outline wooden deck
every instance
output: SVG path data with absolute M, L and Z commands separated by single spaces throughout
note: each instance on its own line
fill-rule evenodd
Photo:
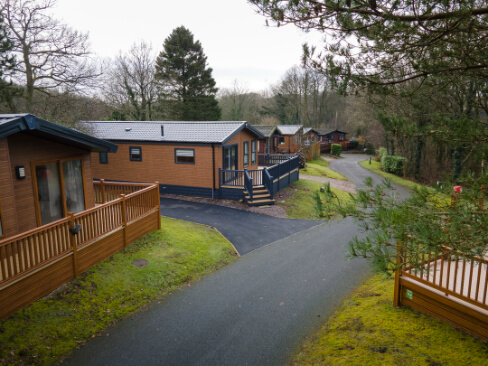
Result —
M 135 240 L 160 226 L 160 213 L 159 186 L 154 184 L 139 187 L 129 194 L 120 194 L 119 198 L 92 208 L 18 235 L 0 241 L 0 318 L 3 318 L 38 299 L 87 270 L 96 264 L 128 245 Z M 120 188 L 110 187 L 110 196 L 118 189 L 125 191 L 134 189 L 129 185 Z
M 486 258 L 472 257 L 465 257 L 450 255 L 440 255 L 442 256 L 426 260 L 422 271 L 410 268 L 397 272 L 394 305 L 406 305 L 425 313 L 439 318 L 488 341 L 488 262 Z

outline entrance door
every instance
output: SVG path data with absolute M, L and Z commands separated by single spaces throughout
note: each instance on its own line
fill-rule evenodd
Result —
M 78 213 L 85 210 L 85 196 L 84 191 L 82 165 L 81 160 L 70 160 L 72 161 L 56 162 L 35 165 L 36 178 L 38 198 L 38 206 L 40 221 L 40 225 L 45 225 L 49 223 L 60 219 L 66 216 L 68 212 Z
M 233 145 L 228 147 L 224 147 L 224 156 L 223 169 L 226 170 L 237 170 L 238 165 L 237 158 L 237 145 Z

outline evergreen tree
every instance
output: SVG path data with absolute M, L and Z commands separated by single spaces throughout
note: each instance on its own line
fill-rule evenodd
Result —
M 216 83 L 212 76 L 212 69 L 207 67 L 207 58 L 199 41 L 195 41 L 192 33 L 182 26 L 175 29 L 163 44 L 163 50 L 159 55 L 156 61 L 156 79 L 160 81 L 163 87 L 160 96 L 162 100 L 162 106 L 166 111 L 168 118 L 176 120 L 219 120 L 221 116 L 221 110 L 215 97 L 217 92 Z

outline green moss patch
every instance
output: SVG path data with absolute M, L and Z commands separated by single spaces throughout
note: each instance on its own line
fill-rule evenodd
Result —
M 285 209 L 288 218 L 307 219 L 321 219 L 314 207 L 315 203 L 313 196 L 314 192 L 320 189 L 324 184 L 318 182 L 302 179 L 295 182 L 277 194 L 278 198 L 281 195 L 284 199 L 278 199 L 276 204 Z M 331 191 L 344 203 L 351 201 L 349 193 L 344 192 L 335 188 L 331 188 Z
M 179 287 L 197 280 L 203 276 L 235 260 L 237 255 L 232 245 L 214 229 L 201 225 L 162 217 L 162 228 L 151 233 L 133 243 L 124 250 L 105 260 L 48 296 L 0 321 L 0 356 L 1 364 L 30 365 L 48 365 L 58 360 L 87 340 L 101 335 L 101 331 L 118 320 L 122 319 L 154 299 L 170 293 Z M 132 264 L 139 259 L 147 260 L 147 265 L 140 267 Z
M 485 365 L 488 358 L 488 349 L 484 342 L 453 327 L 437 319 L 420 313 L 408 308 L 396 308 L 392 306 L 394 280 L 379 276 L 375 276 L 355 292 L 335 313 L 321 329 L 306 342 L 294 356 L 290 363 L 292 365 L 398 365 L 406 366 L 411 365 Z
M 322 177 L 326 177 L 330 178 L 335 179 L 347 180 L 347 178 L 340 174 L 326 167 L 330 164 L 325 160 L 321 158 L 314 160 L 306 163 L 306 168 L 300 170 L 300 173 L 303 174 Z
M 384 172 L 381 168 L 381 163 L 373 160 L 369 164 L 369 160 L 359 162 L 359 165 L 364 168 L 374 172 L 388 179 L 397 184 L 410 188 L 416 187 L 419 188 L 424 186 L 419 184 L 400 177 L 396 175 L 390 173 Z

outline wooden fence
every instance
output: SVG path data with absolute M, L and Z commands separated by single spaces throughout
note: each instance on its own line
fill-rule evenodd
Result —
M 427 254 L 421 255 L 420 259 L 423 267 L 421 270 L 410 267 L 397 271 L 395 281 L 394 306 L 403 304 L 451 323 L 478 336 L 488 340 L 488 260 L 484 258 L 463 255 L 447 250 L 444 255 L 432 256 Z M 403 261 L 409 262 L 408 258 L 403 258 Z
M 0 318 L 4 318 L 21 308 L 31 303 L 59 287 L 126 246 L 143 235 L 160 227 L 160 212 L 159 185 L 144 185 L 140 190 L 127 194 L 121 194 L 119 198 L 90 209 L 29 231 L 7 239 L 0 241 Z M 109 187 L 110 192 L 116 192 L 116 184 L 105 183 L 105 188 Z
M 321 147 L 320 142 L 316 142 L 311 145 L 307 146 L 304 147 L 303 151 L 305 155 L 307 161 L 311 161 L 316 159 L 320 157 Z

